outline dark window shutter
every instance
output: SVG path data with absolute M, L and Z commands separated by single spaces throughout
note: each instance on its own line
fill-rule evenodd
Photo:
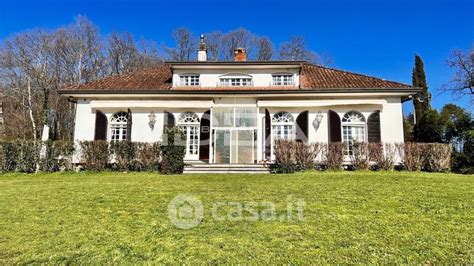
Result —
M 381 112 L 377 111 L 370 115 L 367 121 L 368 133 L 368 141 L 371 142 L 380 142 L 381 140 L 381 136 L 380 117 L 380 113 Z
M 107 138 L 107 122 L 108 124 L 107 117 L 100 111 L 96 111 L 95 128 L 95 133 L 94 140 L 106 140 Z
M 305 143 L 307 143 L 308 137 L 308 111 L 302 111 L 298 116 L 296 120 L 296 126 L 297 124 L 296 133 L 296 140 Z
M 265 110 L 265 156 L 267 160 L 270 160 L 271 154 L 271 118 L 268 110 L 266 108 Z
M 130 109 L 128 109 L 127 112 L 127 140 L 130 141 L 131 141 L 132 122 L 132 114 Z
M 200 140 L 199 159 L 202 160 L 209 160 L 209 151 L 210 145 L 209 147 L 210 141 L 210 110 L 209 110 L 204 113 L 200 123 Z
M 328 114 L 329 134 L 329 142 L 340 142 L 342 141 L 341 134 L 341 121 L 339 116 L 335 111 L 329 110 Z
M 163 134 L 165 134 L 166 133 L 168 128 L 173 127 L 175 123 L 173 114 L 169 112 L 165 111 L 164 112 L 163 130 Z
M 164 114 L 164 121 L 163 126 L 166 127 L 173 127 L 175 126 L 175 122 L 174 115 L 172 113 L 165 111 Z

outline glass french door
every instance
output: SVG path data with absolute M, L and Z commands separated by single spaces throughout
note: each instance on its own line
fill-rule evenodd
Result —
M 256 106 L 216 106 L 211 109 L 212 122 L 212 126 L 214 134 L 213 139 L 214 159 L 214 163 L 231 164 L 253 164 L 256 159 L 256 141 L 257 119 L 257 110 Z
M 215 163 L 230 164 L 250 164 L 254 163 L 256 156 L 256 149 L 255 130 L 251 130 L 219 129 L 215 131 L 215 139 L 214 143 L 215 147 Z
M 186 142 L 186 156 L 185 154 L 186 159 L 191 160 L 198 160 L 199 158 L 199 126 L 193 125 L 185 125 L 180 127 L 182 131 L 185 136 Z
M 230 163 L 230 154 L 231 156 L 230 150 L 231 144 L 230 146 L 231 140 L 231 131 L 229 130 L 216 130 L 215 133 L 214 137 L 215 137 L 214 143 L 215 151 L 214 157 L 215 163 L 228 164 Z

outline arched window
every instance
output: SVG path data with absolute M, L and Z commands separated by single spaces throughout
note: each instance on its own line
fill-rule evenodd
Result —
M 342 126 L 343 140 L 346 144 L 346 155 L 352 155 L 353 147 L 354 142 L 366 142 L 366 122 L 364 117 L 361 113 L 354 111 L 349 111 L 343 116 L 342 121 Z
M 199 118 L 195 113 L 191 112 L 186 112 L 184 113 L 183 113 L 179 116 L 178 121 L 179 124 L 199 124 Z
M 283 139 L 289 140 L 293 139 L 294 135 L 294 119 L 292 115 L 290 113 L 282 111 L 277 113 L 273 115 L 272 120 L 272 124 L 274 135 L 274 140 Z
M 120 112 L 115 113 L 111 118 L 110 126 L 111 130 L 111 141 L 117 141 L 126 140 L 127 138 L 127 128 L 128 116 L 127 112 L 120 111 Z
M 246 86 L 251 86 L 253 85 L 252 80 L 252 76 L 242 73 L 226 73 L 228 74 L 221 75 L 219 78 L 219 86 L 233 87 Z
M 178 125 L 182 131 L 185 136 L 186 140 L 186 155 L 190 156 L 192 157 L 188 159 L 198 159 L 199 151 L 199 131 L 200 121 L 198 115 L 192 112 L 186 112 L 181 114 L 178 118 Z M 195 156 L 197 158 L 191 158 Z

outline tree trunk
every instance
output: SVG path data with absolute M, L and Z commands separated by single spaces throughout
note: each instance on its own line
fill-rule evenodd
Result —
M 32 99 L 31 90 L 31 86 L 29 78 L 27 83 L 28 83 L 27 87 L 28 95 L 28 107 L 29 117 L 31 121 L 33 133 L 33 139 L 35 143 L 37 140 L 37 135 L 36 137 L 37 131 L 36 124 L 34 118 L 32 106 Z

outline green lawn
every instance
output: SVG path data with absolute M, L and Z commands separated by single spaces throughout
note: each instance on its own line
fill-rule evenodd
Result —
M 15 263 L 165 262 L 192 263 L 200 262 L 217 263 L 403 263 L 474 263 L 474 176 L 399 172 L 388 173 L 368 172 L 314 172 L 290 175 L 203 175 L 161 176 L 154 173 L 108 173 L 9 174 L 0 176 L 0 264 Z M 293 200 L 300 199 L 306 203 L 303 213 L 305 220 L 232 220 L 236 208 L 228 205 L 219 209 L 221 219 L 217 220 L 210 214 L 215 202 L 238 202 L 243 204 L 269 202 L 275 203 L 278 217 L 284 217 L 287 212 L 287 198 L 290 194 Z M 183 192 L 201 199 L 204 208 L 204 220 L 197 227 L 186 230 L 175 227 L 168 218 L 168 205 L 173 198 Z M 256 211 L 263 212 L 266 208 L 259 206 Z M 245 218 L 251 216 L 244 211 Z

